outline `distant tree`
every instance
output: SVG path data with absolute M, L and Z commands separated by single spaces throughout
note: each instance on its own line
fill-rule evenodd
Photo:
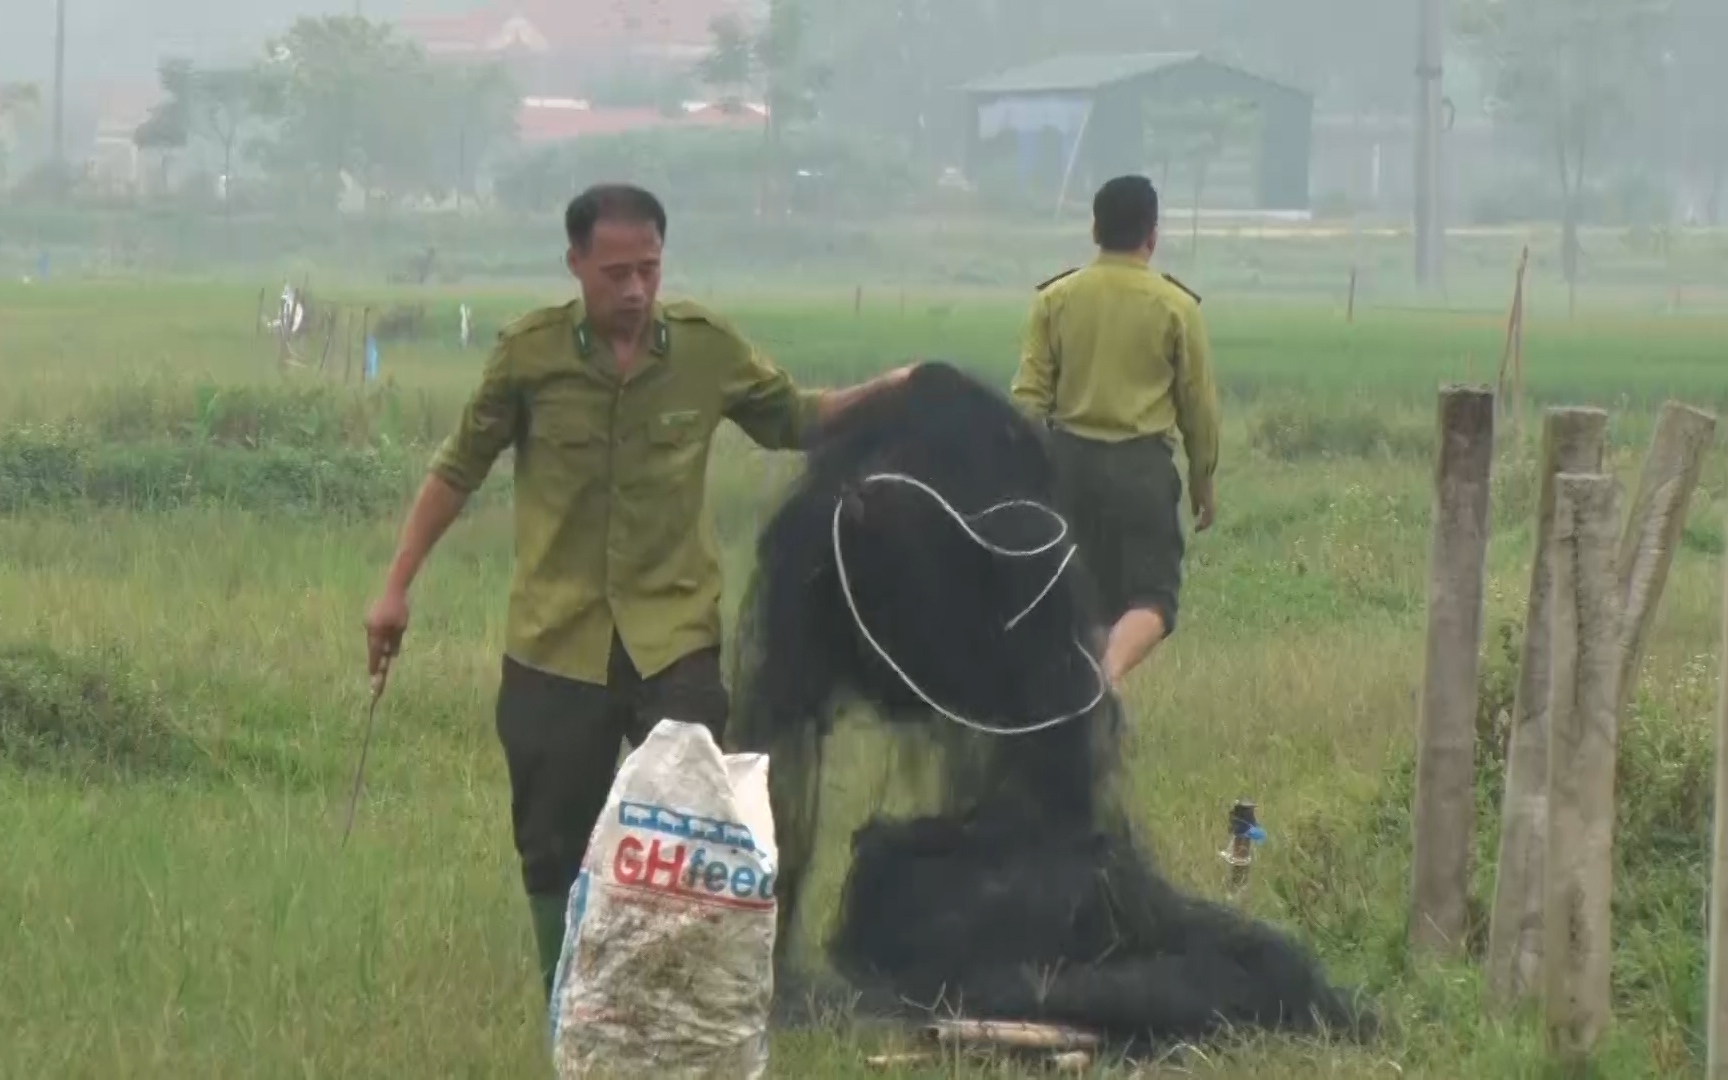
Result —
M 370 206 L 380 197 L 472 195 L 481 166 L 514 137 L 519 93 L 502 65 L 435 62 L 413 43 L 398 37 L 391 26 L 358 17 L 301 18 L 278 40 L 268 45 L 266 68 L 280 93 L 282 121 L 277 141 L 263 151 L 280 178 L 297 178 L 303 191 L 331 199 L 347 179 L 359 187 Z
M 696 70 L 703 83 L 725 94 L 741 95 L 752 90 L 760 91 L 768 114 L 764 125 L 763 202 L 775 197 L 773 177 L 785 165 L 782 152 L 785 132 L 792 126 L 817 118 L 820 96 L 829 83 L 830 68 L 811 57 L 809 30 L 810 10 L 805 0 L 770 0 L 763 25 L 753 28 L 735 15 L 722 16 L 712 23 L 710 49 Z
M 507 70 L 499 64 L 475 65 L 433 64 L 430 69 L 436 98 L 441 103 L 434 140 L 441 174 L 446 176 L 459 201 L 474 194 L 478 170 L 484 162 L 515 140 L 519 94 Z
M 1467 40 L 1483 61 L 1492 83 L 1492 100 L 1497 121 L 1523 128 L 1539 139 L 1555 170 L 1563 203 L 1563 267 L 1568 283 L 1577 281 L 1580 257 L 1578 234 L 1586 184 L 1611 132 L 1627 120 L 1660 64 L 1660 36 L 1673 0 L 1465 0 L 1461 25 Z
M 397 38 L 391 26 L 358 17 L 336 16 L 298 19 L 283 36 L 268 47 L 269 65 L 283 88 L 284 110 L 280 138 L 269 154 L 278 171 L 299 171 L 307 184 L 333 194 L 347 177 L 363 190 L 368 201 L 401 182 L 417 158 L 423 167 L 432 142 L 428 130 L 437 106 L 425 96 L 424 59 L 416 47 Z
M 21 128 L 28 119 L 34 116 L 40 106 L 40 95 L 36 85 L 28 83 L 2 83 L 0 87 L 0 184 L 4 183 L 7 177 L 12 154 Z
M 1227 99 L 1217 99 L 1150 108 L 1147 112 L 1145 126 L 1146 145 L 1165 163 L 1180 162 L 1186 165 L 1191 183 L 1191 258 L 1198 260 L 1199 220 L 1211 169 L 1227 150 L 1245 136 L 1257 119 L 1258 113 L 1251 105 Z
M 1723 62 L 1722 47 L 1728 43 L 1728 5 L 1721 0 L 1675 0 L 1664 56 L 1665 69 L 1673 79 L 1678 116 L 1673 118 L 1679 125 L 1688 165 L 1702 185 L 1705 202 L 1705 213 L 1711 225 L 1723 223 L 1725 190 L 1728 186 L 1728 109 L 1722 104 L 1728 100 L 1728 65 Z
M 220 154 L 224 204 L 229 205 L 235 182 L 235 159 L 244 139 L 280 112 L 282 101 L 278 84 L 257 67 L 202 69 L 183 59 L 164 60 L 159 69 L 159 82 L 166 96 L 134 133 L 134 143 L 140 147 L 168 151 L 181 149 L 200 139 L 214 146 Z
M 40 94 L 38 89 L 33 83 L 0 83 L 0 123 L 11 124 L 21 117 L 32 113 L 40 106 Z

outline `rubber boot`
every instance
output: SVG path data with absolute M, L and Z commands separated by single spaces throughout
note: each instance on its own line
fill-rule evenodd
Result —
M 545 996 L 550 1001 L 563 943 L 567 902 L 566 897 L 556 894 L 529 895 L 530 912 Z

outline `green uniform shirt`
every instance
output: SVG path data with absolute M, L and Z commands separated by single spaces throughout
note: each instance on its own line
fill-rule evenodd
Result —
M 1210 351 L 1197 297 L 1172 278 L 1156 273 L 1134 257 L 1104 253 L 1090 265 L 1045 284 L 1031 308 L 1019 368 L 1011 387 L 1012 396 L 1026 413 L 1082 437 L 1111 442 L 1180 431 L 1192 479 L 1212 476 L 1218 459 L 1219 407 L 1211 368 Z
M 640 674 L 647 678 L 694 651 L 719 644 L 721 577 L 716 540 L 704 500 L 711 439 L 721 418 L 735 422 L 758 444 L 771 450 L 797 447 L 814 418 L 816 402 L 723 320 L 691 302 L 656 305 L 648 340 L 627 379 L 620 379 L 609 346 L 585 325 L 582 303 L 529 313 L 504 331 L 485 366 L 480 385 L 430 467 L 433 473 L 465 493 L 477 489 L 504 448 L 514 447 L 515 564 L 507 626 L 507 652 L 526 666 L 586 682 L 604 685 L 615 628 Z

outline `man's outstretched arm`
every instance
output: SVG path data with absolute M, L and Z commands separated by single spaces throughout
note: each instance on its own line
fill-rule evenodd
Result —
M 903 366 L 851 387 L 839 389 L 808 390 L 799 388 L 789 375 L 748 343 L 738 342 L 737 373 L 728 388 L 725 415 L 735 423 L 758 445 L 771 450 L 801 449 L 812 432 L 874 394 L 906 380 L 915 365 Z

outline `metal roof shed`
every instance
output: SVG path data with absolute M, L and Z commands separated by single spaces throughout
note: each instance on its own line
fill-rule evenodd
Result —
M 1313 103 L 1311 94 L 1190 52 L 1059 56 L 964 85 L 969 104 L 967 168 L 976 177 L 984 146 L 1006 135 L 1018 144 L 1022 173 L 1035 171 L 1036 159 L 1056 149 L 1061 161 L 1060 200 L 1082 160 L 1089 174 L 1099 177 L 1142 171 L 1147 159 L 1146 122 L 1149 106 L 1233 100 L 1251 105 L 1261 118 L 1255 191 L 1260 209 L 1308 210 Z

